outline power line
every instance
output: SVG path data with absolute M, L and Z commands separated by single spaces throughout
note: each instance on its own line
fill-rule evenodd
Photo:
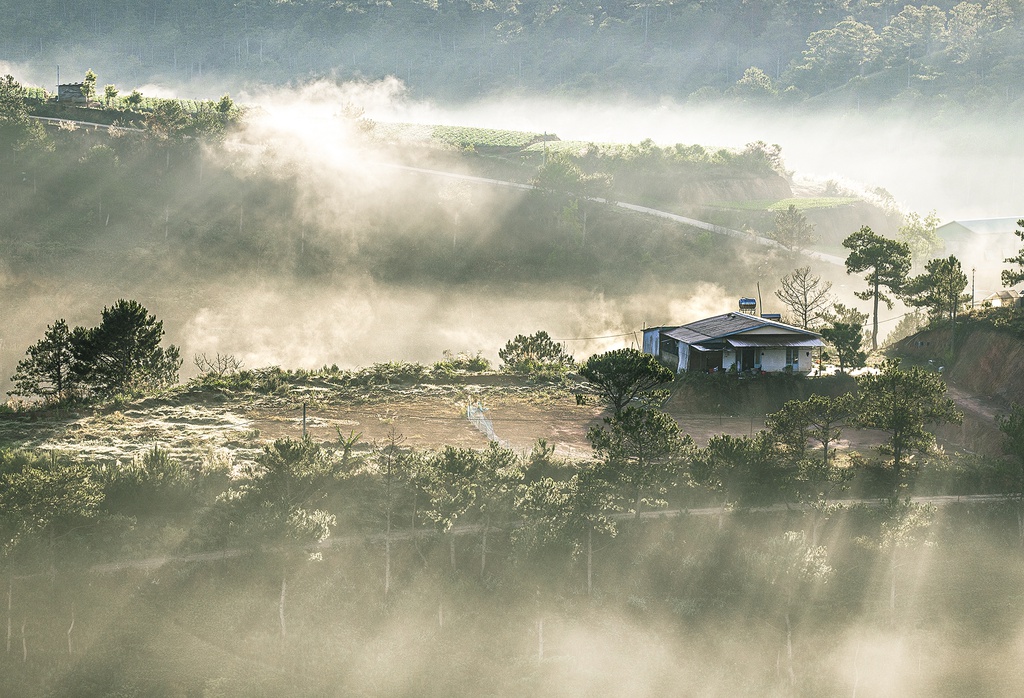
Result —
M 882 324 L 896 320 L 899 320 L 909 315 L 915 314 L 916 311 L 909 311 L 904 314 L 883 320 L 878 320 L 879 324 Z
M 626 332 L 626 333 L 611 335 L 588 337 L 562 338 L 553 339 L 553 341 L 583 341 L 625 337 L 634 335 L 637 331 Z

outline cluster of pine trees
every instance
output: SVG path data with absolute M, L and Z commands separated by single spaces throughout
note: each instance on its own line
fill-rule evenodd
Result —
M 11 379 L 15 386 L 11 394 L 35 397 L 59 403 L 76 398 L 93 396 L 107 398 L 157 390 L 175 384 L 182 361 L 177 347 L 170 345 L 165 348 L 160 345 L 164 333 L 163 324 L 136 301 L 121 300 L 103 310 L 100 325 L 91 328 L 79 327 L 70 328 L 62 318 L 48 327 L 42 339 L 29 347 Z

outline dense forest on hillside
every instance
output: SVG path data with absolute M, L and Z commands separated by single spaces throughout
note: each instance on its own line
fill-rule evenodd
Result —
M 781 3 L 701 0 L 638 2 L 416 2 L 397 0 L 275 2 L 270 0 L 194 2 L 187 0 L 137 0 L 76 2 L 3 0 L 0 4 L 0 57 L 47 76 L 60 63 L 69 76 L 93 67 L 121 84 L 204 82 L 214 85 L 284 83 L 313 76 L 375 79 L 394 74 L 417 94 L 443 98 L 466 98 L 518 90 L 571 93 L 620 93 L 702 101 L 726 97 L 757 102 L 797 102 L 817 96 L 816 104 L 920 103 L 943 110 L 953 103 L 969 109 L 1007 106 L 1021 98 L 1024 51 L 1024 10 L 1016 0 L 923 4 L 884 0 L 802 0 Z

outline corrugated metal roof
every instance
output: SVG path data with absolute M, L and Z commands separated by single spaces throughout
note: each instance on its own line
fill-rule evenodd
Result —
M 952 221 L 936 228 L 936 234 L 941 238 L 948 232 L 954 231 L 957 226 L 968 230 L 977 235 L 995 235 L 1012 233 L 1015 229 L 1020 216 L 1015 218 L 996 218 L 969 220 Z
M 797 339 L 790 337 L 767 335 L 757 335 L 749 338 L 741 337 L 731 337 L 726 340 L 727 343 L 736 348 L 765 347 L 816 347 L 823 346 L 822 340 L 816 337 L 809 337 Z
M 798 334 L 804 337 L 821 337 L 818 333 L 748 314 L 735 312 L 711 317 L 681 326 L 664 333 L 669 337 L 688 344 L 704 343 L 710 340 L 721 339 L 753 330 L 767 327 L 780 329 L 787 334 Z
M 665 332 L 665 335 L 684 343 L 689 344 L 694 344 L 711 339 L 709 336 L 689 329 L 684 326 Z

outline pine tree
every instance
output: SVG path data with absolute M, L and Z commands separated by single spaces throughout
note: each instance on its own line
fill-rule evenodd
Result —
M 1013 264 L 1017 265 L 1017 269 L 1003 270 L 1001 274 L 1001 279 L 1004 287 L 1010 287 L 1024 280 L 1024 248 L 1022 248 L 1016 256 L 1004 259 L 1005 263 Z M 1024 218 L 1017 222 L 1018 229 L 1013 233 L 1024 242 Z
M 97 76 L 90 68 L 86 73 L 81 87 L 81 91 L 87 102 L 91 102 L 95 99 L 96 93 Z
M 80 340 L 84 331 L 81 327 L 71 331 L 64 320 L 60 319 L 48 327 L 44 337 L 35 344 L 28 348 L 25 358 L 18 363 L 15 374 L 10 378 L 16 387 L 7 394 L 40 397 L 48 401 L 61 401 L 73 395 L 78 384 L 76 377 L 77 361 L 75 355 L 75 342 Z
M 774 229 L 769 233 L 769 237 L 790 250 L 798 250 L 803 249 L 816 242 L 818 238 L 815 232 L 815 227 L 797 207 L 791 204 L 786 210 L 778 211 L 775 216 Z
M 107 396 L 123 394 L 136 390 L 149 390 L 163 388 L 175 383 L 181 363 L 178 348 L 172 345 L 165 349 L 159 346 L 164 332 L 162 322 L 158 320 L 136 301 L 119 300 L 112 307 L 103 309 L 101 324 L 84 332 L 76 347 L 77 370 L 82 381 L 97 394 Z
M 864 276 L 870 287 L 867 291 L 855 293 L 857 297 L 863 300 L 873 300 L 872 350 L 877 349 L 878 322 L 878 300 L 884 301 L 889 309 L 893 307 L 892 299 L 883 293 L 882 289 L 886 289 L 895 294 L 900 293 L 911 267 L 911 249 L 904 243 L 897 242 L 877 235 L 869 227 L 865 226 L 842 241 L 843 246 L 851 250 L 846 261 L 847 273 L 869 272 Z
M 854 412 L 857 426 L 879 430 L 888 434 L 888 439 L 880 448 L 881 454 L 891 456 L 890 467 L 892 486 L 891 500 L 895 502 L 906 483 L 912 451 L 925 452 L 935 443 L 935 436 L 925 427 L 948 422 L 960 424 L 963 415 L 946 395 L 946 385 L 938 374 L 929 372 L 919 367 L 913 367 L 906 371 L 901 370 L 899 358 L 884 361 L 879 374 L 858 376 L 858 396 Z

